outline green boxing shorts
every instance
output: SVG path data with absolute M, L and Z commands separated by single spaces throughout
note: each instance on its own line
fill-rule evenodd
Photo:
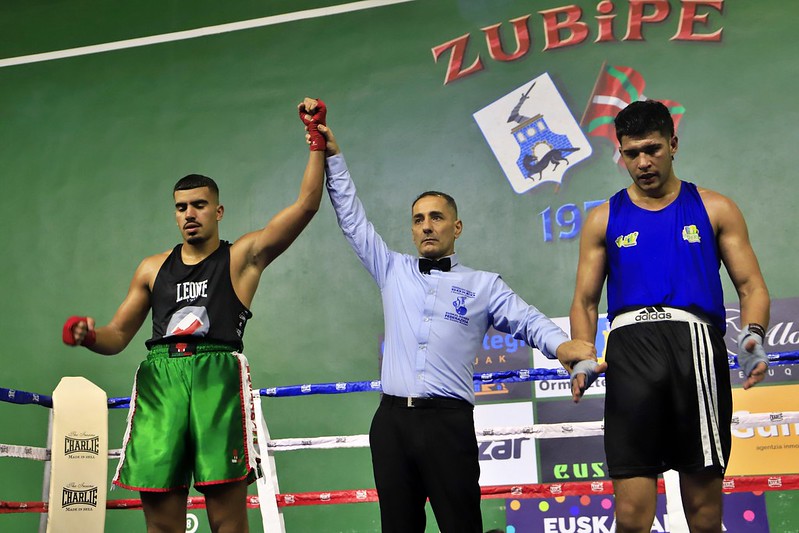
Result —
M 161 492 L 190 487 L 193 478 L 195 487 L 201 491 L 203 486 L 246 480 L 251 483 L 258 477 L 260 469 L 248 362 L 244 356 L 223 345 L 178 343 L 170 345 L 155 346 L 141 364 L 136 374 L 121 457 L 113 481 L 115 485 L 131 490 Z

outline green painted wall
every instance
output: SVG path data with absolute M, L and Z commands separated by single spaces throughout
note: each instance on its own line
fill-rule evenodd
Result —
M 171 248 L 179 238 L 172 215 L 171 187 L 178 178 L 194 171 L 216 178 L 227 210 L 221 236 L 230 240 L 261 225 L 296 196 L 307 150 L 295 106 L 306 95 L 323 97 L 329 105 L 329 123 L 340 140 L 363 201 L 377 229 L 394 249 L 410 252 L 409 204 L 419 191 L 435 188 L 455 194 L 466 227 L 457 247 L 465 264 L 499 272 L 517 292 L 553 317 L 568 313 L 576 268 L 577 240 L 542 241 L 542 210 L 607 197 L 628 183 L 611 159 L 611 146 L 593 138 L 594 156 L 567 174 L 559 188 L 547 184 L 521 196 L 513 193 L 471 114 L 545 71 L 553 78 L 571 111 L 579 120 L 602 62 L 634 67 L 646 78 L 648 97 L 678 100 L 687 109 L 681 128 L 677 175 L 730 195 L 746 215 L 752 239 L 773 298 L 795 297 L 796 234 L 795 127 L 799 120 L 795 96 L 798 4 L 775 0 L 723 2 L 723 12 L 707 7 L 708 26 L 697 25 L 698 33 L 724 28 L 721 43 L 674 42 L 680 2 L 673 0 L 667 20 L 644 27 L 644 41 L 596 43 L 596 1 L 576 0 L 591 33 L 584 43 L 545 52 L 541 11 L 567 5 L 559 0 L 418 0 L 412 2 L 176 42 L 0 68 L 0 175 L 5 229 L 0 236 L 3 264 L 0 291 L 6 299 L 1 322 L 0 386 L 49 394 L 63 375 L 83 375 L 114 396 L 127 396 L 149 332 L 147 325 L 122 354 L 109 359 L 61 345 L 58 332 L 70 314 L 90 314 L 103 324 L 112 317 L 141 258 Z M 255 387 L 377 379 L 377 343 L 383 328 L 379 292 L 347 246 L 326 198 L 320 213 L 298 241 L 264 273 L 245 339 Z M 0 3 L 0 59 L 252 19 L 335 4 L 328 0 L 218 3 L 180 0 L 119 3 L 43 0 Z M 264 400 L 272 437 L 365 434 L 378 397 L 372 394 Z M 278 456 L 281 491 L 304 491 L 373 487 L 368 450 L 290 452 Z M 379 520 L 376 504 L 287 509 L 288 531 L 377 531 Z M 41 407 L 0 404 L 0 443 L 46 446 L 47 410 Z M 0 500 L 40 500 L 42 465 L 5 458 L 0 464 Z M 531 51 L 515 61 L 501 62 L 490 59 L 481 28 L 501 23 L 508 50 L 514 47 L 508 21 L 529 14 Z M 465 62 L 482 57 L 484 70 L 445 85 L 448 52 L 435 63 L 431 48 L 470 33 Z M 787 531 L 799 529 L 795 494 L 768 494 L 769 506 Z M 2 515 L 0 531 L 34 531 L 38 515 Z M 108 531 L 122 531 L 144 522 L 139 513 L 108 512 Z M 486 526 L 505 526 L 502 500 L 485 501 Z M 617 1 L 616 39 L 624 36 L 629 2 Z M 110 431 L 121 442 L 125 413 L 110 413 Z M 735 299 L 730 282 L 725 278 L 727 300 Z M 115 490 L 112 499 L 136 496 Z

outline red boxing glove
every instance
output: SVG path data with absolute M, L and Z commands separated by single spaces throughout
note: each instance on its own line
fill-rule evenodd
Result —
M 62 330 L 62 341 L 66 344 L 72 346 L 76 346 L 77 344 L 74 338 L 73 331 L 74 328 L 80 321 L 87 322 L 87 317 L 72 316 L 67 319 Z M 96 332 L 92 329 L 88 330 L 88 331 L 80 344 L 87 347 L 93 346 L 96 342 Z
M 326 106 L 321 99 L 317 99 L 317 106 L 315 111 L 310 120 L 306 118 L 307 113 L 304 106 L 300 106 L 299 113 L 301 120 L 306 126 L 310 140 L 310 151 L 324 151 L 326 148 L 326 140 L 323 134 L 318 131 L 318 125 L 326 125 Z

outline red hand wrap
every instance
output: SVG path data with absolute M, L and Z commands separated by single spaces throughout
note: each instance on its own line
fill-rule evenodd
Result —
M 322 133 L 318 131 L 316 123 L 312 122 L 308 125 L 308 131 L 310 139 L 310 151 L 322 151 L 326 150 L 326 139 Z
M 326 106 L 321 99 L 317 99 L 317 106 L 315 111 L 310 120 L 306 118 L 307 113 L 303 106 L 299 109 L 299 113 L 301 120 L 306 126 L 310 139 L 310 151 L 324 151 L 326 148 L 326 140 L 323 134 L 318 131 L 318 125 L 326 125 Z
M 75 346 L 77 344 L 74 338 L 73 331 L 74 328 L 80 321 L 87 322 L 87 317 L 72 316 L 67 319 L 62 330 L 62 340 L 66 345 Z M 85 336 L 81 343 L 84 346 L 89 347 L 95 344 L 96 340 L 96 332 L 92 329 L 87 331 Z

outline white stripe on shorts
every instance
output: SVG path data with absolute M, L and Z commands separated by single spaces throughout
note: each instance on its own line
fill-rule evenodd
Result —
M 123 446 L 121 450 L 120 455 L 115 474 L 112 480 L 111 490 L 114 490 L 117 486 L 112 483 L 119 480 L 121 471 L 125 458 L 125 454 L 130 437 L 137 396 L 137 390 L 138 368 L 133 378 L 134 379 L 127 418 L 126 428 L 123 439 Z
M 240 373 L 240 382 L 242 389 L 242 400 L 244 412 L 245 439 L 246 453 L 248 461 L 248 466 L 253 469 L 257 477 L 260 477 L 260 455 L 257 443 L 257 435 L 251 378 L 248 361 L 244 355 L 238 352 L 232 352 L 239 359 Z
M 690 324 L 692 351 L 696 381 L 697 398 L 699 409 L 699 416 L 700 432 L 705 466 L 713 466 L 713 452 L 714 447 L 721 467 L 725 467 L 719 436 L 718 421 L 717 387 L 713 354 L 713 348 L 710 342 L 709 328 L 706 323 L 695 322 Z

